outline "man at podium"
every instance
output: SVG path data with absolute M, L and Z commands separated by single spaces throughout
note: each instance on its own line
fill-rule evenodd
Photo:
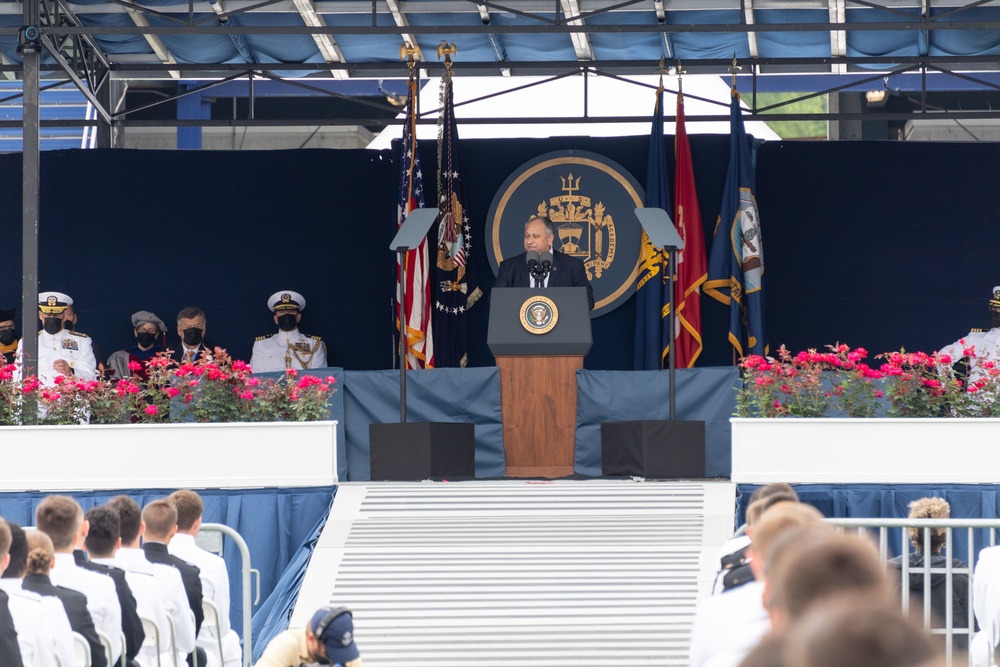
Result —
M 593 290 L 582 261 L 569 255 L 553 250 L 554 228 L 550 218 L 543 216 L 534 216 L 525 224 L 524 235 L 524 244 L 525 252 L 500 262 L 497 278 L 493 287 L 586 287 L 590 310 L 594 307 Z

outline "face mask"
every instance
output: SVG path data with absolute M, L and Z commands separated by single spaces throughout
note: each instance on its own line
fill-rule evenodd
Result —
M 16 339 L 15 331 L 12 329 L 6 329 L 0 332 L 0 344 L 9 345 L 13 343 Z
M 137 340 L 140 346 L 144 348 L 149 348 L 156 342 L 157 334 L 149 332 L 139 332 L 137 335 Z
M 195 328 L 188 328 L 183 331 L 183 342 L 190 347 L 198 346 L 203 340 L 203 333 L 201 329 Z
M 297 327 L 297 318 L 295 314 L 284 314 L 277 317 L 277 324 L 282 331 L 289 332 L 293 330 Z
M 50 317 L 45 317 L 43 323 L 43 328 L 45 332 L 51 335 L 57 335 L 63 328 L 63 322 L 60 318 Z

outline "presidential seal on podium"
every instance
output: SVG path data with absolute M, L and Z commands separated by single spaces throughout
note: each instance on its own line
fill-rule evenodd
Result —
M 524 301 L 520 309 L 520 319 L 522 326 L 531 334 L 544 334 L 552 330 L 557 325 L 559 313 L 556 304 L 550 299 L 543 296 L 533 296 Z

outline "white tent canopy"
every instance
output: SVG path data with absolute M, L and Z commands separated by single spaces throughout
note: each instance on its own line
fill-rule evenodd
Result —
M 545 77 L 455 77 L 453 86 L 460 137 L 464 139 L 477 138 L 521 138 L 563 136 L 636 136 L 649 134 L 650 120 L 639 122 L 589 122 L 517 123 L 519 117 L 551 117 L 555 119 L 586 116 L 592 118 L 653 116 L 654 90 L 644 86 L 603 76 L 589 75 L 585 88 L 582 74 L 523 88 L 528 84 L 545 81 Z M 719 116 L 719 121 L 688 122 L 688 134 L 729 134 L 729 86 L 718 75 L 684 76 L 685 112 L 687 116 Z M 433 77 L 426 81 L 420 92 L 420 111 L 434 110 L 439 107 L 440 77 Z M 377 149 L 388 148 L 392 140 L 401 137 L 400 126 L 389 126 L 367 146 Z M 778 135 L 760 121 L 746 122 L 746 131 L 755 137 L 768 140 L 778 140 Z M 417 140 L 437 140 L 437 127 L 425 123 L 417 128 Z M 461 120 L 473 118 L 511 118 L 503 124 L 463 124 Z M 665 116 L 673 116 L 676 108 L 676 95 L 667 91 L 664 96 Z M 632 76 L 627 80 L 656 87 L 658 76 Z M 677 77 L 664 77 L 664 88 L 677 90 Z M 498 93 L 504 94 L 468 104 L 460 103 Z M 674 134 L 674 124 L 666 122 L 664 134 Z M 718 101 L 714 105 L 693 97 Z

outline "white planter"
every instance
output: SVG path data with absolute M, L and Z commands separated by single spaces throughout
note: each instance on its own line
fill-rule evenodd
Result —
M 732 418 L 732 481 L 738 483 L 989 483 L 1000 484 L 1000 419 L 796 419 L 792 418 L 766 419 Z
M 337 482 L 336 447 L 336 421 L 306 422 L 201 424 L 189 423 L 159 424 L 0 427 L 0 448 L 3 458 L 3 472 L 0 476 L 0 491 L 60 491 L 137 488 L 162 488 L 293 487 L 333 485 Z

